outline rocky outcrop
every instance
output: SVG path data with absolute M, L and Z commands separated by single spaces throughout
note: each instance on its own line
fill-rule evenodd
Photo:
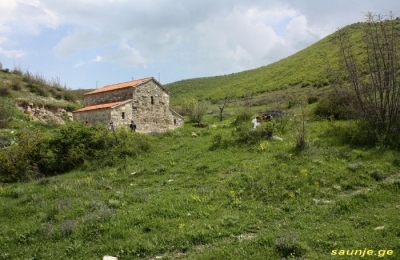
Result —
M 71 112 L 68 112 L 63 108 L 56 107 L 52 106 L 48 106 L 40 104 L 36 104 L 32 102 L 23 102 L 21 101 L 17 103 L 18 108 L 28 115 L 30 119 L 34 121 L 38 121 L 45 124 L 63 124 L 67 121 L 73 121 L 73 116 Z

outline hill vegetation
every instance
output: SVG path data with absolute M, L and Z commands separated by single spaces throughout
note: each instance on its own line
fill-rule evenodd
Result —
M 199 100 L 209 100 L 215 103 L 227 96 L 234 98 L 241 99 L 250 96 L 258 96 L 270 92 L 278 90 L 289 90 L 294 87 L 309 88 L 313 88 L 317 89 L 330 85 L 328 68 L 337 66 L 339 62 L 338 54 L 339 50 L 337 42 L 338 32 L 335 32 L 312 45 L 288 57 L 278 61 L 272 64 L 255 69 L 227 75 L 212 77 L 183 80 L 164 85 L 171 92 L 172 100 L 172 104 L 179 105 L 184 98 L 193 97 Z M 362 23 L 356 23 L 341 29 L 350 35 L 355 44 L 359 44 L 362 38 Z
M 17 67 L 11 70 L 7 68 L 3 68 L 0 62 L 0 128 L 25 128 L 29 125 L 30 117 L 22 111 L 24 107 L 39 107 L 52 110 L 64 109 L 64 119 L 68 120 L 66 113 L 74 110 L 82 106 L 82 96 L 87 90 L 80 89 L 76 90 L 67 89 L 66 85 L 62 86 L 59 79 L 48 80 L 39 74 L 35 75 L 28 71 L 24 71 Z M 52 122 L 46 122 L 49 124 Z
M 33 74 L 28 71 L 24 71 L 17 67 L 11 70 L 7 68 L 3 68 L 0 64 L 1 69 L 0 72 L 0 97 L 7 97 L 19 100 L 26 100 L 30 102 L 40 101 L 43 102 L 47 102 L 48 105 L 53 104 L 70 110 L 74 109 L 79 105 L 79 101 L 82 100 L 81 94 L 89 90 L 71 90 L 61 84 L 59 78 L 48 80 L 39 74 Z
M 264 125 L 253 134 L 248 131 L 251 126 L 248 119 L 237 126 L 237 117 L 230 117 L 221 122 L 214 116 L 205 116 L 204 120 L 210 127 L 199 129 L 187 124 L 181 129 L 163 134 L 147 137 L 148 150 L 136 150 L 136 156 L 127 156 L 116 165 L 98 167 L 91 163 L 65 174 L 52 177 L 41 177 L 28 183 L 0 184 L 0 224 L 0 259 L 100 259 L 105 255 L 117 256 L 119 260 L 128 259 L 258 259 L 336 259 L 340 250 L 374 250 L 374 254 L 395 260 L 400 251 L 400 229 L 398 218 L 400 183 L 400 153 L 372 148 L 346 145 L 355 128 L 345 122 L 314 121 L 307 122 L 307 149 L 299 150 L 296 146 L 301 121 L 288 119 L 286 126 L 276 121 Z M 284 141 L 273 141 L 262 137 L 272 128 Z M 128 133 L 124 140 L 140 140 L 145 136 L 135 133 Z M 108 150 L 109 157 L 122 158 L 113 150 Z
M 302 259 L 358 259 L 363 257 L 378 258 L 398 259 L 400 252 L 400 225 L 398 220 L 400 183 L 400 154 L 397 146 L 376 140 L 376 132 L 355 114 L 348 100 L 330 91 L 338 82 L 328 77 L 323 59 L 340 65 L 340 59 L 332 50 L 338 34 L 334 34 L 301 52 L 269 66 L 233 75 L 177 82 L 167 86 L 172 92 L 172 102 L 193 113 L 183 128 L 154 135 L 144 135 L 122 128 L 112 131 L 101 125 L 86 125 L 80 122 L 71 122 L 61 126 L 26 125 L 22 127 L 1 129 L 0 146 L 0 259 L 100 259 L 105 255 L 113 255 L 120 259 Z M 284 113 L 256 127 L 250 122 L 261 111 L 277 107 L 285 109 Z M 353 42 L 362 41 L 362 23 L 346 27 Z M 221 118 L 215 111 L 226 94 L 231 97 Z M 367 57 L 356 43 L 352 50 L 360 57 Z M 344 75 L 344 86 L 350 86 Z M 360 69 L 364 81 L 367 74 Z

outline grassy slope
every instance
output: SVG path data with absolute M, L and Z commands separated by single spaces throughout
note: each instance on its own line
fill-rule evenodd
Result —
M 55 107 L 64 108 L 68 111 L 72 111 L 82 106 L 82 94 L 89 90 L 70 90 L 56 82 L 51 82 L 38 75 L 32 75 L 29 71 L 23 72 L 18 69 L 11 70 L 5 69 L 0 71 L 0 87 L 1 93 L 0 98 L 9 98 L 21 102 L 31 103 Z
M 223 76 L 191 79 L 179 81 L 166 85 L 166 88 L 170 91 L 173 104 L 178 104 L 186 97 L 195 97 L 201 100 L 207 99 L 212 100 L 216 100 L 221 99 L 228 95 L 239 98 L 242 98 L 252 94 L 256 95 L 264 92 L 281 89 L 284 90 L 294 86 L 301 86 L 320 87 L 329 84 L 326 71 L 328 67 L 337 64 L 337 48 L 335 45 L 335 38 L 338 33 L 334 33 L 301 51 L 284 59 L 264 67 Z M 357 23 L 346 27 L 342 29 L 347 31 L 352 35 L 356 42 L 360 41 L 361 33 L 361 23 Z
M 400 183 L 399 168 L 399 153 L 374 149 L 356 148 L 337 143 L 331 130 L 342 122 L 310 121 L 307 125 L 311 147 L 301 154 L 293 151 L 298 124 L 294 123 L 287 127 L 291 130 L 283 134 L 284 142 L 263 141 L 253 146 L 231 146 L 214 150 L 209 149 L 218 134 L 228 140 L 235 128 L 228 126 L 231 118 L 221 123 L 209 115 L 205 122 L 218 124 L 218 128 L 195 129 L 188 124 L 182 129 L 166 134 L 152 137 L 152 149 L 126 165 L 94 171 L 78 171 L 29 183 L 0 185 L 0 259 L 98 259 L 107 254 L 117 256 L 121 259 L 155 259 L 160 256 L 166 259 L 280 259 L 295 251 L 294 259 L 338 259 L 358 259 L 358 257 L 331 256 L 332 249 L 353 249 L 394 250 L 394 255 L 384 258 L 397 259 L 400 252 L 400 225 L 398 221 Z M 280 62 L 251 71 L 226 76 L 177 82 L 167 86 L 172 92 L 173 102 L 177 104 L 183 97 L 220 98 L 234 89 L 237 97 L 249 95 L 248 89 L 257 94 L 277 87 L 282 95 L 294 89 L 297 96 L 302 90 L 310 91 L 310 87 L 300 88 L 302 83 L 318 84 L 321 74 L 325 69 L 322 59 L 327 54 L 322 50 L 333 47 L 329 37 L 307 49 Z M 232 115 L 238 111 L 232 105 L 227 108 Z M 198 136 L 193 138 L 190 132 L 196 132 Z
M 254 146 L 230 146 L 213 150 L 209 149 L 217 133 L 228 140 L 234 128 L 228 127 L 229 119 L 221 123 L 210 117 L 205 120 L 217 124 L 217 128 L 194 129 L 189 124 L 177 131 L 152 137 L 152 149 L 126 165 L 116 168 L 106 168 L 100 171 L 77 171 L 64 175 L 24 184 L 0 185 L 0 259 L 100 259 L 104 255 L 115 255 L 120 259 L 154 259 L 158 256 L 169 259 L 280 259 L 292 252 L 307 259 L 338 259 L 330 253 L 336 249 L 378 249 L 393 250 L 395 255 L 386 258 L 397 259 L 400 252 L 400 225 L 398 221 L 400 183 L 398 153 L 388 152 L 372 149 L 367 150 L 335 145 L 334 134 L 329 132 L 337 123 L 322 121 L 309 122 L 308 129 L 311 147 L 303 153 L 295 153 L 293 149 L 296 135 L 293 131 L 298 126 L 295 122 L 287 128 L 293 130 L 282 134 L 283 142 L 264 141 Z M 191 137 L 192 132 L 197 133 L 197 137 Z

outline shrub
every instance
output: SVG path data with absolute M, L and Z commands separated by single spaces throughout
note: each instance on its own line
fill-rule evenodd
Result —
M 273 134 L 276 130 L 272 122 L 267 122 L 256 128 L 257 129 L 251 128 L 249 124 L 244 123 L 238 126 L 233 130 L 232 134 L 233 138 L 233 142 L 237 144 L 255 144 L 263 140 L 271 138 Z
M 190 121 L 193 122 L 201 122 L 202 118 L 205 114 L 207 108 L 205 102 L 201 102 L 199 103 L 196 99 L 192 98 L 187 98 L 189 99 L 185 99 L 182 105 L 182 109 L 184 113 L 184 115 L 188 116 Z
M 48 89 L 47 91 L 46 87 L 40 85 L 34 84 L 28 84 L 27 87 L 29 88 L 30 92 L 44 97 L 47 97 L 49 94 Z
M 0 153 L 0 182 L 8 182 L 21 181 L 32 180 L 39 177 L 39 171 L 36 162 L 37 156 L 40 148 L 39 147 L 44 137 L 38 132 L 23 130 L 17 137 L 17 144 L 12 145 L 1 150 Z
M 330 92 L 327 97 L 319 101 L 317 105 L 316 109 L 314 113 L 319 116 L 324 117 L 332 117 L 335 119 L 349 119 L 354 118 L 354 114 L 350 106 L 350 99 L 347 97 L 337 95 L 335 92 Z
M 364 122 L 359 121 L 353 122 L 347 122 L 346 124 L 342 124 L 339 122 L 335 122 L 331 124 L 330 128 L 326 131 L 326 135 L 331 136 L 338 140 L 344 144 L 349 144 L 357 146 L 374 146 L 377 142 L 376 136 L 374 132 L 369 130 L 371 128 L 366 127 Z
M 3 98 L 0 97 L 0 128 L 6 128 L 12 119 L 16 109 L 14 104 L 12 100 L 11 99 Z
M 17 142 L 13 145 L 0 150 L 0 181 L 6 182 L 23 181 L 28 181 L 39 177 L 52 175 L 66 172 L 75 168 L 84 166 L 97 169 L 106 166 L 114 166 L 118 164 L 124 164 L 128 159 L 133 158 L 142 152 L 146 151 L 150 148 L 149 141 L 150 137 L 128 132 L 126 129 L 120 129 L 115 132 L 108 130 L 106 126 L 99 124 L 88 126 L 80 122 L 70 122 L 53 130 L 49 134 L 45 135 L 37 131 L 32 131 L 24 130 L 17 137 Z
M 319 98 L 316 96 L 311 96 L 307 98 L 307 102 L 308 104 L 312 104 L 318 102 Z
M 277 239 L 276 244 L 276 248 L 277 252 L 281 254 L 283 257 L 287 257 L 292 258 L 298 257 L 304 254 L 305 249 L 303 247 L 298 241 L 298 236 L 295 232 L 290 232 L 283 235 Z
M 250 121 L 252 117 L 252 114 L 250 110 L 248 109 L 244 109 L 240 111 L 233 122 L 232 123 L 233 126 L 238 126 L 247 121 L 247 122 L 251 122 Z
M 23 83 L 18 79 L 14 78 L 13 77 L 11 84 L 12 89 L 15 91 L 20 91 L 22 88 Z
M 0 97 L 6 97 L 10 95 L 11 93 L 11 91 L 9 87 L 5 86 L 0 86 Z
M 79 99 L 79 96 L 75 93 L 71 91 L 67 90 L 64 93 L 63 98 L 68 101 L 74 102 Z
M 400 62 L 398 44 L 400 40 L 400 36 L 398 19 L 391 13 L 388 15 L 380 15 L 369 12 L 366 15 L 366 20 L 361 27 L 361 42 L 356 42 L 349 31 L 341 30 L 337 31 L 337 39 L 339 62 L 337 68 L 331 69 L 330 73 L 332 85 L 341 96 L 350 100 L 350 104 L 357 118 L 367 123 L 366 126 L 376 135 L 377 145 L 398 148 L 400 144 L 396 141 L 400 127 L 399 119 L 400 115 L 400 95 L 398 94 L 399 84 L 399 77 L 398 70 Z

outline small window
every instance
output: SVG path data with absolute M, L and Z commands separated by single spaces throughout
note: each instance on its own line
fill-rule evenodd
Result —
M 178 124 L 177 123 L 176 119 L 174 119 L 174 125 Z
M 125 119 L 125 112 L 122 112 L 121 115 L 122 119 Z
M 151 103 L 153 106 L 154 102 L 154 98 L 155 97 L 151 96 Z

